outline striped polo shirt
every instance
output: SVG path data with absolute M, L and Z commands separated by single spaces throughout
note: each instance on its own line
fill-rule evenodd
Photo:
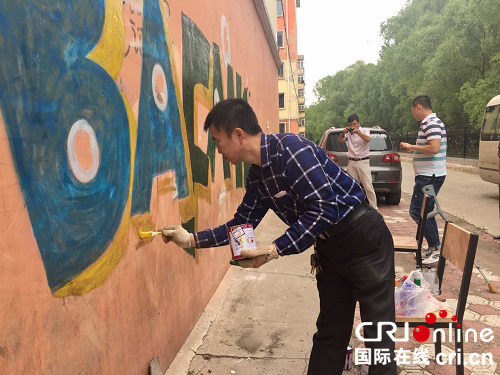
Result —
M 427 145 L 429 140 L 436 139 L 441 139 L 440 148 L 438 153 L 434 155 L 426 154 L 418 151 L 414 151 L 413 163 L 415 174 L 416 175 L 432 176 L 433 174 L 437 177 L 446 175 L 446 161 L 447 139 L 445 124 L 437 117 L 435 113 L 429 115 L 421 122 L 418 134 L 416 145 L 422 146 Z

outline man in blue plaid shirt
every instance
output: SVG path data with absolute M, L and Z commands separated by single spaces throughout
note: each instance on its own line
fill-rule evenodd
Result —
M 309 364 L 308 375 L 341 374 L 345 360 L 346 351 L 351 335 L 356 301 L 359 301 L 362 321 L 374 323 L 364 327 L 365 338 L 377 338 L 377 322 L 394 322 L 394 254 L 392 237 L 381 215 L 366 203 L 366 198 L 359 184 L 330 159 L 322 149 L 312 142 L 294 134 L 264 134 L 250 105 L 242 99 L 226 99 L 215 105 L 206 118 L 204 129 L 210 131 L 220 154 L 232 164 L 251 163 L 246 182 L 246 193 L 233 219 L 218 227 L 191 234 L 179 225 L 162 229 L 164 242 L 172 241 L 179 246 L 203 248 L 227 245 L 229 241 L 227 234 L 227 227 L 249 223 L 256 228 L 268 210 L 272 209 L 290 228 L 271 245 L 260 246 L 255 250 L 241 252 L 246 259 L 230 262 L 243 267 L 259 267 L 271 260 L 282 256 L 301 253 L 315 243 L 315 252 L 311 262 L 319 271 L 316 276 L 320 300 L 320 311 Z M 367 348 L 389 352 L 393 360 L 394 343 L 384 332 L 381 342 L 366 342 Z M 370 375 L 396 375 L 396 364 L 392 361 L 385 365 L 370 365 Z

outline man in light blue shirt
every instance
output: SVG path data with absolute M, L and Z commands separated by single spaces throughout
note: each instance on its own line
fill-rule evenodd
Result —
M 411 216 L 417 223 L 420 219 L 420 214 L 423 197 L 422 188 L 427 185 L 432 184 L 437 195 L 446 177 L 446 161 L 447 139 L 446 131 L 444 123 L 433 113 L 430 96 L 422 95 L 417 97 L 412 101 L 411 110 L 413 116 L 420 124 L 416 145 L 412 145 L 408 143 L 401 142 L 400 146 L 403 151 L 413 151 L 414 155 L 413 163 L 415 174 L 415 184 L 409 211 Z M 437 225 L 435 218 L 429 218 L 426 223 L 424 232 L 424 236 L 428 242 L 427 257 L 422 263 L 428 265 L 438 262 L 439 256 L 440 242 Z M 434 207 L 434 200 L 430 199 L 431 211 Z

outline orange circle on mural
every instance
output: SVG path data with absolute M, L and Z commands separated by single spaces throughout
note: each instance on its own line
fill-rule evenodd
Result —
M 79 130 L 75 135 L 74 148 L 75 154 L 77 161 L 81 168 L 87 171 L 91 169 L 93 162 L 93 157 L 91 151 L 91 143 L 89 134 L 83 130 Z
M 152 77 L 152 91 L 154 101 L 158 109 L 162 111 L 165 111 L 167 107 L 168 95 L 166 77 L 163 69 L 160 64 L 157 63 L 153 68 Z
M 67 144 L 67 153 L 69 166 L 74 175 L 80 182 L 87 183 L 94 179 L 99 169 L 100 161 L 100 151 L 96 135 L 93 129 L 86 120 L 80 119 L 73 124 L 68 135 Z
M 155 95 L 158 101 L 163 105 L 166 101 L 166 91 L 164 79 L 161 75 L 158 74 L 155 81 L 154 92 L 155 90 Z

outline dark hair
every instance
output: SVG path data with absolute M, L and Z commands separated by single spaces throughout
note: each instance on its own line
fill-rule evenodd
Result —
M 347 122 L 348 124 L 351 123 L 356 120 L 359 124 L 360 120 L 360 119 L 358 115 L 357 114 L 353 114 L 349 116 L 348 115 Z
M 418 104 L 422 105 L 422 107 L 432 110 L 431 100 L 429 96 L 427 95 L 419 95 L 413 99 L 411 106 L 414 107 Z
M 210 127 L 212 123 L 217 130 L 224 130 L 229 137 L 230 137 L 235 128 L 240 128 L 250 135 L 256 135 L 262 132 L 255 113 L 249 104 L 243 99 L 232 98 L 223 100 L 216 104 L 211 110 L 207 116 L 204 125 L 204 130 L 207 131 Z

